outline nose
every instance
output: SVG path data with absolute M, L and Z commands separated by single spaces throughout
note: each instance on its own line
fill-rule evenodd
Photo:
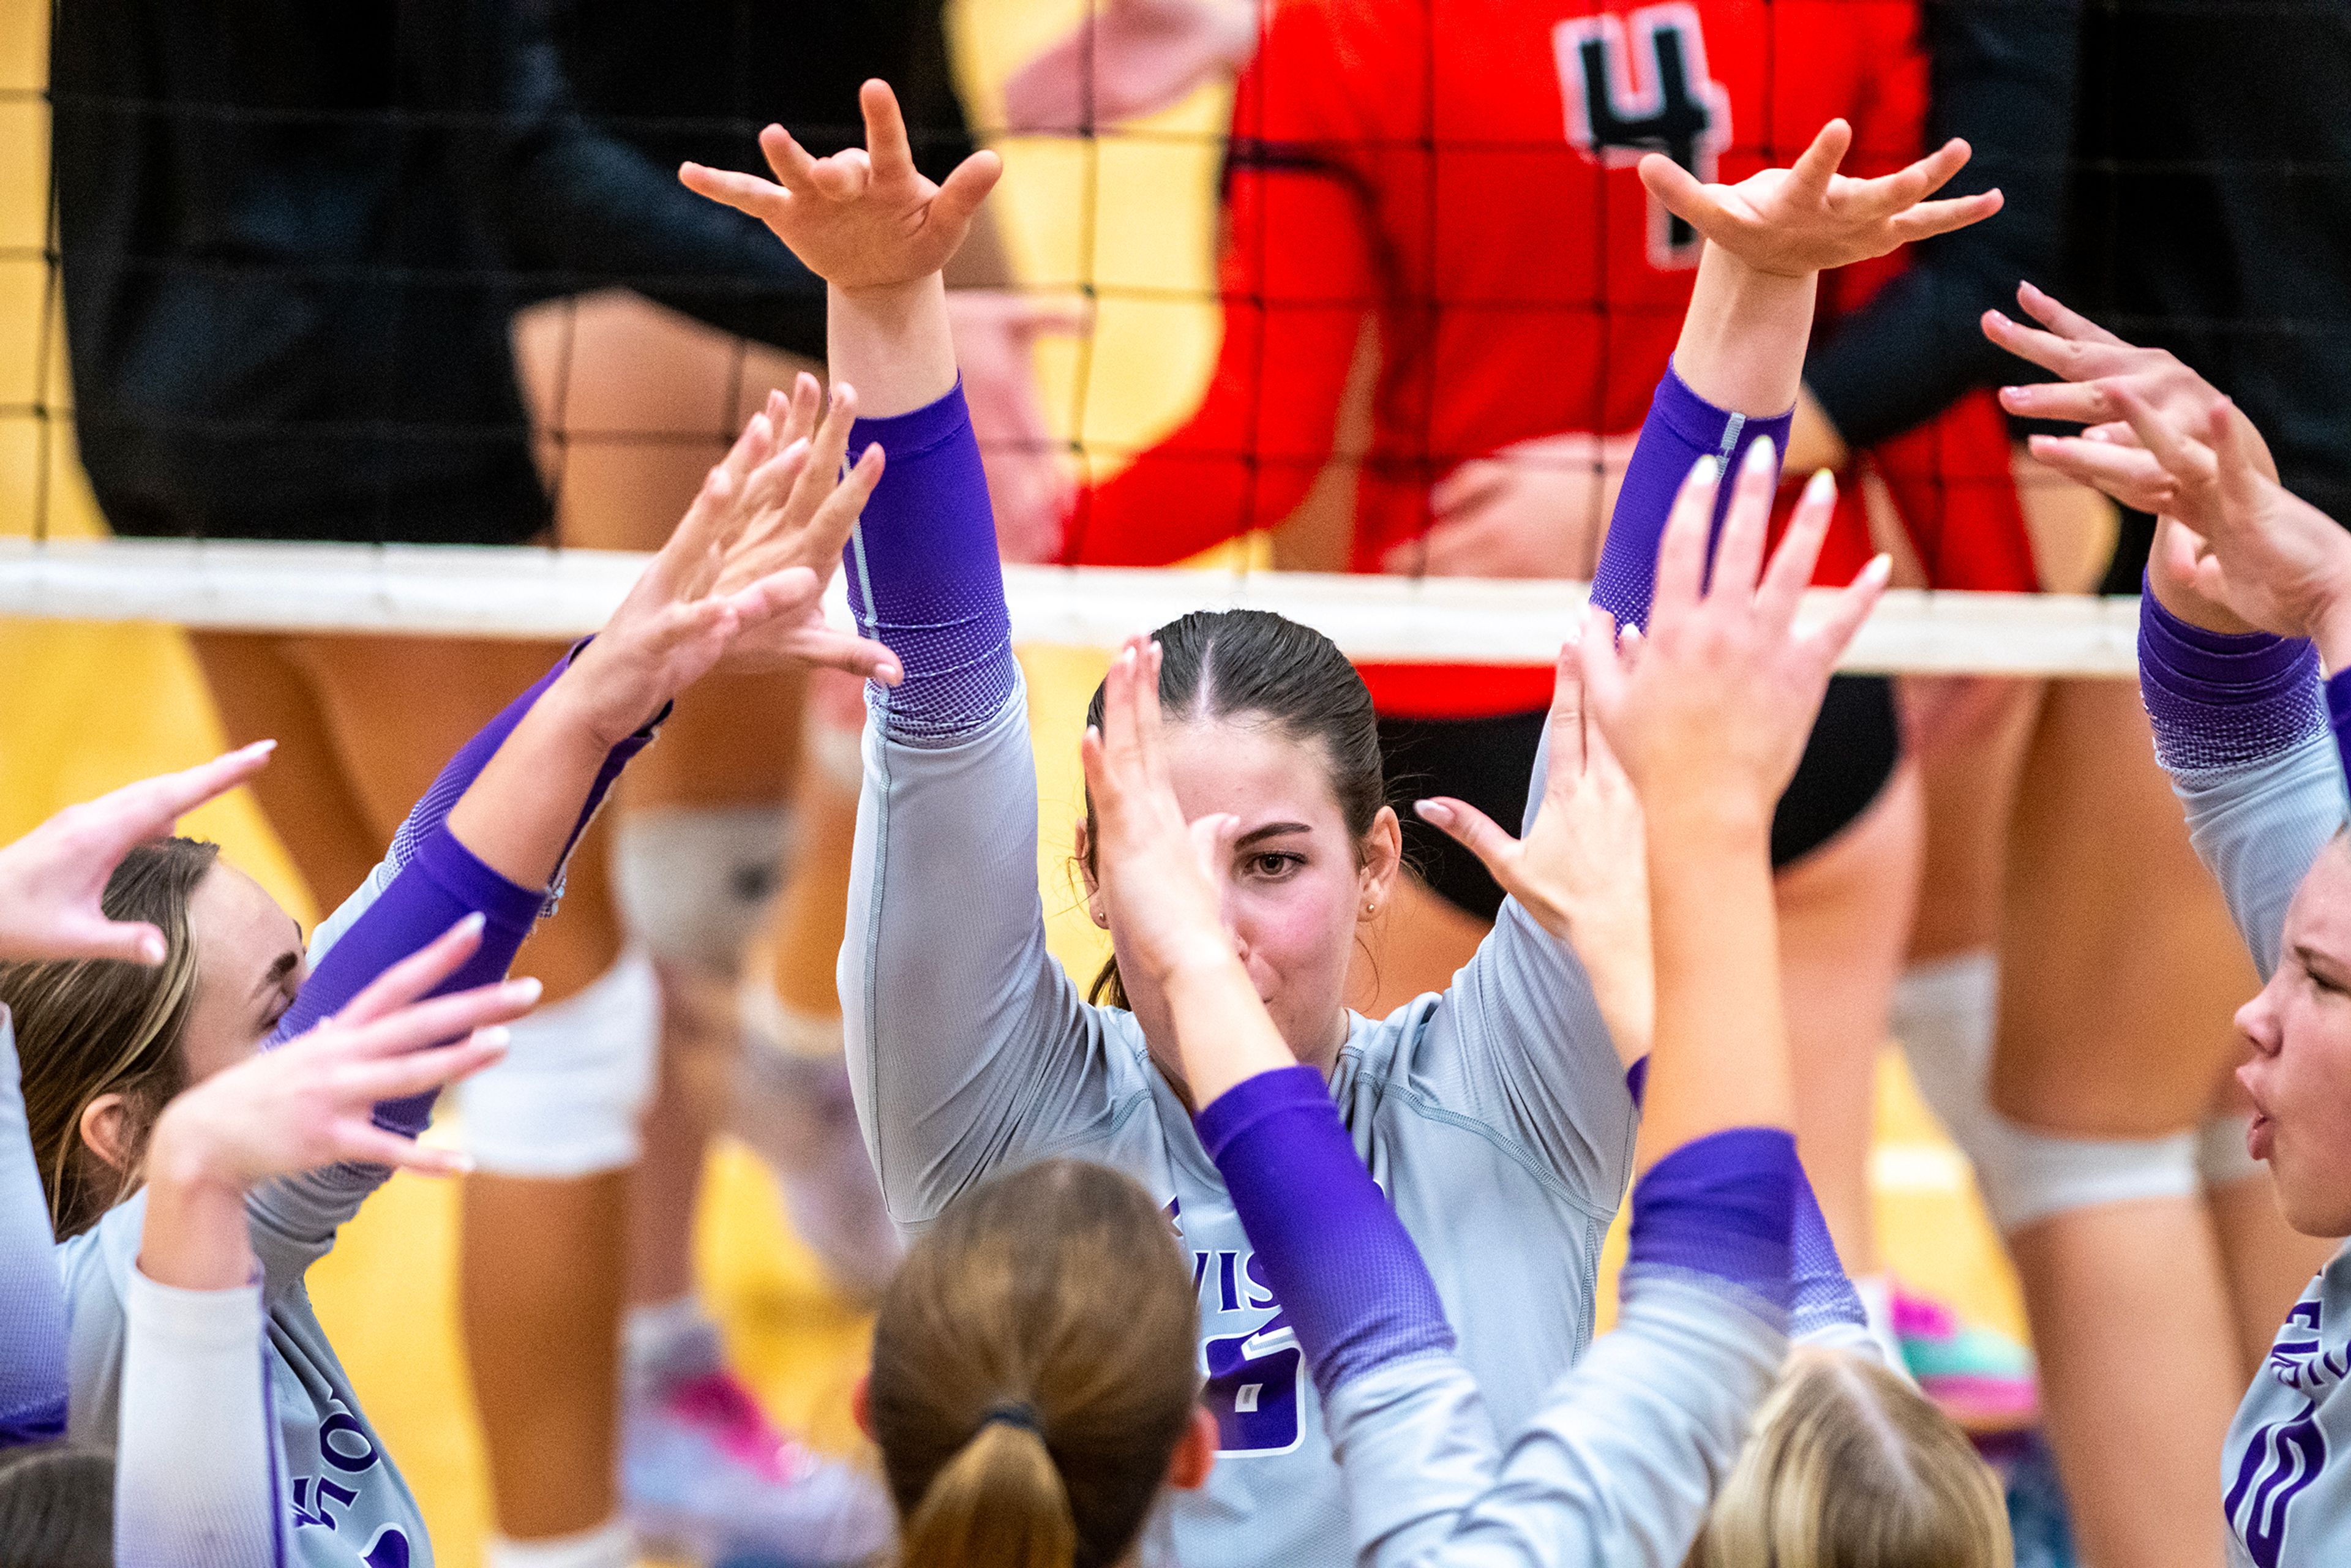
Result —
M 2261 1058 L 2275 1056 L 2282 1043 L 2282 1035 L 2276 1009 L 2272 1000 L 2272 992 L 2277 983 L 2274 979 L 2236 1010 L 2234 1022 L 2241 1034 Z

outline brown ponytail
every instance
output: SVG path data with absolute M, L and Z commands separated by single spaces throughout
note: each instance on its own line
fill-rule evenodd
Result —
M 1197 1399 L 1196 1298 L 1165 1217 L 1136 1183 L 1101 1166 L 1056 1159 L 993 1181 L 957 1200 L 908 1253 L 884 1297 L 876 1323 L 869 1396 L 871 1422 L 903 1525 L 904 1568 L 1110 1568 L 1129 1552 L 1155 1500 Z

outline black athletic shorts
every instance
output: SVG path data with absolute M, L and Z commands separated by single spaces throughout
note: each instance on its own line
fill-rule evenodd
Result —
M 1473 804 L 1515 834 L 1523 819 L 1531 771 L 1548 715 L 1538 711 L 1485 718 L 1431 720 L 1383 717 L 1379 724 L 1391 801 L 1402 821 L 1406 862 L 1438 894 L 1467 913 L 1489 921 L 1499 907 L 1502 892 L 1470 852 L 1413 814 L 1413 800 L 1447 795 Z M 1882 675 L 1834 676 L 1796 773 L 1775 812 L 1771 846 L 1774 868 L 1786 867 L 1823 845 L 1860 816 L 1876 800 L 1900 757 L 1900 738 L 1891 682 Z

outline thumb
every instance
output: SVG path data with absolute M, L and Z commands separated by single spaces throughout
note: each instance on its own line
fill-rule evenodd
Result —
M 1003 168 L 1000 157 L 991 151 L 983 150 L 971 154 L 952 171 L 931 203 L 934 220 L 956 230 L 970 221 L 1000 176 Z

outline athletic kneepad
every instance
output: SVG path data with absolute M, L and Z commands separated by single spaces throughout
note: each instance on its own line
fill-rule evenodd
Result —
M 640 1146 L 639 1122 L 654 1083 L 660 1025 L 659 989 L 652 960 L 643 949 L 632 947 L 600 979 L 569 998 L 544 1007 L 510 1026 L 512 1040 L 505 1059 L 458 1086 L 465 1147 L 486 1174 L 550 1179 L 576 1178 L 626 1167 L 636 1161 Z
M 632 938 L 661 959 L 688 963 L 730 977 L 737 971 L 743 945 L 756 933 L 782 883 L 781 862 L 791 838 L 792 815 L 788 808 L 778 804 L 741 807 L 655 809 L 622 815 L 612 840 L 612 879 L 623 922 Z
M 1897 991 L 1895 1024 L 1920 1093 L 1975 1168 L 1986 1208 L 2003 1236 L 2064 1212 L 2141 1199 L 2191 1197 L 2199 1190 L 2198 1136 L 2193 1131 L 2155 1139 L 2092 1139 L 2037 1132 L 2001 1115 L 1989 1102 L 1991 1058 L 1996 1022 L 1998 968 L 1990 953 L 1975 953 L 1914 967 Z

